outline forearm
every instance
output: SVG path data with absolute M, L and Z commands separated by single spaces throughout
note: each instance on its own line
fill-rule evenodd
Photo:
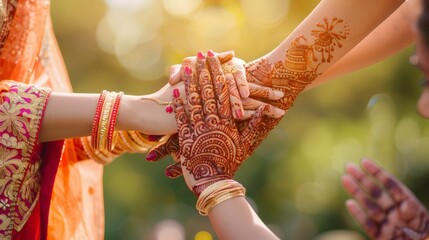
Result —
M 261 220 L 244 197 L 235 197 L 221 203 L 212 209 L 209 213 L 210 220 L 219 238 L 223 240 L 246 239 L 250 240 L 255 239 L 255 240 L 264 239 L 268 240 L 271 239 L 279 239 Z
M 410 45 L 413 41 L 412 26 L 416 21 L 417 12 L 415 4 L 416 0 L 408 0 L 372 32 L 355 47 L 337 62 L 330 67 L 319 77 L 308 86 L 306 90 L 319 85 L 327 81 L 335 78 L 369 66 L 385 59 L 397 53 Z
M 39 142 L 43 142 L 91 135 L 91 130 L 99 95 L 100 94 L 86 94 L 70 93 L 52 92 L 45 110 L 42 124 L 39 136 Z M 147 100 L 147 98 L 170 102 L 173 88 L 167 84 L 164 88 L 153 94 L 145 96 L 139 96 L 123 95 L 120 105 L 115 130 L 133 130 L 142 132 L 148 134 L 159 135 L 170 134 L 176 132 L 176 125 L 174 115 L 166 112 L 165 105 L 161 105 L 155 101 Z M 181 88 L 181 85 L 175 87 Z
M 265 56 L 270 62 L 285 61 L 285 55 L 298 38 L 303 37 L 307 40 L 301 45 L 309 47 L 309 50 L 314 51 L 316 58 L 310 59 L 306 59 L 308 64 L 314 63 L 319 64 L 317 68 L 317 74 L 321 73 L 337 61 L 358 43 L 400 6 L 403 1 L 399 0 L 390 1 L 390 0 L 373 1 L 369 0 L 351 0 L 347 1 L 339 0 L 323 0 L 319 4 L 307 18 L 273 51 Z M 323 48 L 323 46 L 328 46 L 333 48 Z

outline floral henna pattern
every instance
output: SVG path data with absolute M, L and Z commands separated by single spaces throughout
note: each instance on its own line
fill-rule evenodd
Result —
M 426 209 L 418 200 L 410 190 L 397 179 L 378 166 L 370 160 L 362 160 L 362 167 L 363 171 L 353 164 L 346 167 L 346 174 L 343 178 L 343 184 L 348 193 L 354 198 L 346 203 L 350 213 L 373 239 L 381 240 L 388 239 L 402 239 L 411 240 L 424 239 L 429 236 L 429 215 Z
M 191 184 L 187 180 L 188 185 L 197 196 L 208 186 L 217 181 L 225 179 L 231 179 L 247 155 L 247 151 L 250 147 L 251 143 L 250 139 L 255 139 L 253 130 L 258 123 L 262 119 L 263 107 L 257 110 L 245 131 L 240 132 L 232 118 L 228 85 L 221 71 L 214 70 L 214 66 L 220 65 L 215 58 L 209 58 L 206 65 L 202 59 L 198 60 L 196 71 L 191 73 L 189 70 L 184 80 L 187 94 L 188 110 L 191 113 L 189 117 L 183 105 L 183 101 L 178 96 L 178 91 L 175 91 L 174 103 L 178 130 L 182 167 L 182 171 L 187 179 L 191 179 Z M 211 75 L 208 70 L 207 67 L 212 67 Z
M 316 29 L 310 32 L 314 38 L 314 42 L 310 43 L 306 37 L 300 36 L 291 42 L 290 47 L 287 49 L 284 61 L 280 61 L 272 63 L 266 58 L 262 58 L 255 62 L 252 62 L 246 65 L 247 79 L 249 84 L 253 84 L 283 91 L 285 94 L 281 100 L 268 102 L 271 104 L 286 110 L 290 108 L 297 97 L 305 88 L 309 84 L 322 73 L 317 70 L 321 64 L 331 62 L 335 49 L 342 47 L 341 40 L 346 39 L 349 34 L 349 27 L 342 19 L 334 18 L 330 22 L 326 17 L 322 23 L 316 25 Z M 269 132 L 278 124 L 281 119 L 276 119 L 265 117 L 256 131 L 260 132 L 254 148 L 258 147 L 258 143 L 265 139 Z M 263 89 L 258 92 L 251 92 L 251 96 L 258 98 L 264 94 Z M 246 123 L 242 123 L 240 127 L 242 129 Z

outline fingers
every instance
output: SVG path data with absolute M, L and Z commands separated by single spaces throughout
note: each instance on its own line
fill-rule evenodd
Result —
M 239 91 L 242 98 L 247 98 L 251 95 L 250 94 L 248 83 L 246 77 L 246 71 L 244 66 L 244 62 L 241 63 L 243 64 L 236 64 L 235 66 L 236 70 L 233 74 Z
M 172 135 L 171 135 L 166 142 L 158 145 L 151 149 L 148 153 L 146 157 L 146 160 L 151 161 L 158 161 L 170 154 L 177 152 L 180 149 L 179 146 L 178 134 L 176 133 Z
M 181 98 L 180 97 L 180 93 L 178 89 L 174 89 L 173 92 L 173 101 L 177 127 L 178 128 L 178 132 L 179 144 L 181 147 L 181 153 L 185 156 L 189 156 L 190 149 L 189 143 L 186 142 L 190 140 L 191 140 L 191 135 L 190 122 L 186 114 L 183 102 Z
M 277 100 L 281 99 L 284 95 L 284 93 L 282 91 L 273 89 L 268 87 L 260 86 L 253 83 L 248 83 L 248 85 L 250 93 L 250 97 L 253 98 L 259 98 L 269 100 Z
M 192 69 L 187 65 L 184 70 L 185 72 L 184 77 L 185 85 L 185 89 L 187 97 L 188 110 L 190 114 L 190 125 L 191 129 L 195 129 L 195 127 L 203 123 L 203 113 L 201 99 L 199 86 L 198 79 L 199 72 L 203 69 L 205 64 L 204 58 L 202 60 L 200 56 L 205 57 L 199 51 L 196 64 L 196 69 Z
M 173 86 L 179 82 L 181 81 L 181 77 L 180 73 L 181 65 L 179 64 L 175 65 L 172 65 L 169 70 L 169 84 Z
M 177 163 L 172 164 L 168 166 L 167 166 L 165 171 L 165 175 L 170 178 L 177 178 L 183 175 L 182 169 L 181 167 L 181 163 L 179 162 Z
M 232 114 L 235 119 L 240 119 L 243 117 L 244 111 L 242 102 L 236 84 L 234 77 L 231 73 L 225 73 L 225 77 L 229 87 L 230 101 Z
M 177 65 L 173 65 L 170 67 L 170 71 L 169 84 L 173 86 L 182 80 L 182 76 L 183 72 L 185 66 L 189 66 L 195 61 L 195 57 L 187 57 L 182 61 L 182 65 L 178 64 Z M 220 53 L 216 53 L 216 55 L 222 64 L 227 62 L 234 58 L 234 51 L 225 51 L 227 52 Z M 245 75 L 245 70 L 244 73 Z
M 219 119 L 217 115 L 217 108 L 214 88 L 211 80 L 211 76 L 209 71 L 206 66 L 205 68 L 201 70 L 199 74 L 199 84 L 201 91 L 200 93 L 203 109 L 204 120 L 206 123 L 214 121 L 215 123 L 219 122 Z
M 223 64 L 227 62 L 228 62 L 233 59 L 235 54 L 234 51 L 230 50 L 232 51 L 228 51 L 220 53 L 215 53 L 212 51 L 214 54 L 215 55 L 216 55 L 219 60 L 221 64 Z M 211 51 L 210 49 L 209 51 Z
M 228 120 L 228 121 L 232 118 L 230 101 L 229 94 L 229 90 L 228 85 L 225 79 L 219 59 L 215 57 L 214 53 L 212 51 L 208 51 L 207 56 L 207 60 L 211 73 L 212 80 L 217 101 L 217 105 L 218 115 L 220 119 Z
M 247 99 L 242 99 L 243 108 L 245 109 L 244 114 L 242 120 L 245 120 L 250 118 L 254 111 L 247 111 L 250 110 L 255 110 L 261 106 L 267 105 L 268 106 L 264 111 L 264 115 L 268 117 L 276 118 L 280 118 L 281 117 L 286 113 L 285 110 L 279 108 L 257 100 L 250 98 L 245 98 Z
M 373 221 L 378 222 L 382 221 L 385 217 L 385 215 L 383 210 L 377 203 L 379 202 L 374 201 L 367 196 L 365 192 L 351 176 L 347 175 L 346 175 L 342 177 L 342 182 L 344 187 L 348 193 L 352 196 L 354 200 L 358 202 L 361 207 L 365 209 L 365 210 L 369 216 Z
M 251 119 L 248 124 L 247 129 L 246 127 L 242 133 L 242 136 L 244 140 L 243 142 L 253 143 L 256 136 L 260 134 L 257 130 L 258 129 L 264 115 L 264 112 L 267 107 L 267 105 L 263 106 L 260 106 L 255 112 L 252 116 Z
M 410 193 L 404 185 L 396 178 L 380 167 L 375 164 L 374 162 L 367 159 L 363 159 L 361 163 L 363 169 L 365 170 L 382 184 L 396 203 L 399 203 L 405 199 Z
M 368 234 L 369 235 L 374 239 L 380 234 L 380 230 L 375 222 L 369 218 L 368 217 L 363 209 L 361 209 L 357 202 L 353 200 L 347 200 L 346 202 L 346 206 L 349 212 L 356 220 L 365 230 Z

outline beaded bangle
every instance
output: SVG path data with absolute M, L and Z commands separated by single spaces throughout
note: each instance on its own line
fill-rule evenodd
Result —
M 233 180 L 230 179 L 226 180 L 219 181 L 209 186 L 202 191 L 197 201 L 196 206 L 197 209 L 202 216 L 206 216 L 214 207 L 223 202 L 229 199 L 242 196 L 243 198 L 246 192 L 245 188 L 239 183 Z
M 100 95 L 97 105 L 93 122 L 92 126 L 91 137 L 91 145 L 94 149 L 96 147 L 98 139 L 97 140 L 98 134 L 98 127 L 100 119 L 102 109 L 106 96 L 109 92 L 105 90 L 103 90 Z

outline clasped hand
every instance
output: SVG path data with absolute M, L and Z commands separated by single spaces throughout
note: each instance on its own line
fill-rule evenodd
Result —
M 253 148 L 258 133 L 255 129 L 261 121 L 265 111 L 268 107 L 264 105 L 259 107 L 251 117 L 243 131 L 239 129 L 233 117 L 229 87 L 222 71 L 215 67 L 220 65 L 218 58 L 211 56 L 207 56 L 207 60 L 201 57 L 198 58 L 194 69 L 190 66 L 185 67 L 183 79 L 185 83 L 186 101 L 181 100 L 179 91 L 175 89 L 173 99 L 178 130 L 178 136 L 180 149 L 179 153 L 180 157 L 181 168 L 188 186 L 197 196 L 208 186 L 219 180 L 232 179 L 238 168 L 248 156 L 249 149 Z

